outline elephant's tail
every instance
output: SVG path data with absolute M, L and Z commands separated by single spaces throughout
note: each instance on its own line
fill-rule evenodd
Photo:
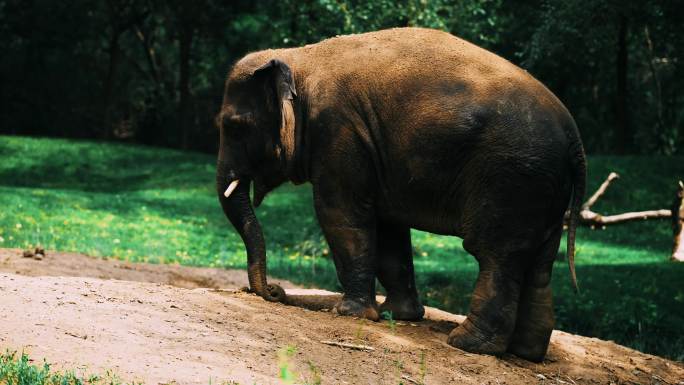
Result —
M 567 258 L 573 286 L 576 292 L 579 292 L 575 268 L 575 250 L 576 230 L 579 223 L 580 210 L 584 199 L 586 179 L 586 159 L 583 147 L 578 135 L 576 135 L 576 142 L 570 155 L 571 161 L 571 167 L 573 190 L 570 205 L 570 212 L 568 228 L 567 243 Z

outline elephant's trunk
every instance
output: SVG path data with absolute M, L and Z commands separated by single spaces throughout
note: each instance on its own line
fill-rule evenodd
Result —
M 217 189 L 219 200 L 225 214 L 240 235 L 245 245 L 248 261 L 248 278 L 251 291 L 270 301 L 283 302 L 285 298 L 284 290 L 276 285 L 268 285 L 266 277 L 266 254 L 264 238 L 260 225 L 253 210 L 249 196 L 250 180 L 242 179 L 235 187 L 235 176 L 224 162 L 219 161 L 217 168 Z M 229 194 L 225 194 L 230 186 L 233 191 Z

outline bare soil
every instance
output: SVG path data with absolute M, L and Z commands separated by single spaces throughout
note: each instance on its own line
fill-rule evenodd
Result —
M 45 359 L 57 367 L 88 373 L 103 373 L 109 369 L 125 380 L 156 384 L 203 384 L 233 381 L 243 384 L 275 384 L 286 366 L 298 383 L 361 384 L 684 384 L 684 364 L 641 353 L 611 342 L 554 331 L 546 361 L 538 365 L 511 356 L 495 357 L 465 353 L 446 344 L 447 333 L 464 317 L 429 308 L 425 321 L 413 323 L 384 321 L 376 323 L 302 308 L 267 302 L 256 296 L 235 289 L 246 284 L 246 272 L 129 263 L 93 258 L 77 254 L 48 251 L 44 259 L 21 258 L 21 250 L 0 249 L 0 349 L 23 350 L 35 359 Z M 289 293 L 318 298 L 329 292 L 300 289 L 289 283 L 280 281 Z M 331 342 L 367 346 L 373 350 L 358 350 L 327 344 Z M 286 354 L 287 348 L 294 348 L 294 354 Z

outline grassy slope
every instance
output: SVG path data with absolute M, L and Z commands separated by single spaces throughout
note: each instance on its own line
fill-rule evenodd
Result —
M 99 143 L 0 136 L 0 247 L 24 247 L 40 243 L 48 248 L 75 251 L 136 261 L 176 263 L 207 266 L 245 267 L 245 256 L 242 244 L 221 213 L 214 192 L 214 159 L 210 156 L 158 149 Z M 684 264 L 667 263 L 671 242 L 670 226 L 665 220 L 612 227 L 604 231 L 581 229 L 578 236 L 578 274 L 582 294 L 572 294 L 565 263 L 557 263 L 553 280 L 558 329 L 617 341 L 644 351 L 684 360 L 684 335 L 679 327 L 684 323 Z M 267 198 L 257 212 L 262 221 L 268 245 L 270 273 L 296 282 L 334 289 L 337 285 L 334 268 L 325 256 L 328 252 L 313 214 L 310 187 L 282 186 Z M 684 178 L 684 158 L 591 157 L 588 191 L 593 192 L 611 170 L 623 176 L 596 206 L 596 210 L 607 213 L 665 207 L 671 203 L 676 179 Z M 462 250 L 459 239 L 413 232 L 418 285 L 426 303 L 461 313 L 465 313 L 477 272 L 476 262 Z

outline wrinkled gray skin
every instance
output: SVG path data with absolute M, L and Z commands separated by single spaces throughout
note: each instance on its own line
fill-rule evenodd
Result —
M 544 358 L 554 321 L 549 280 L 561 237 L 564 214 L 570 201 L 572 210 L 567 249 L 573 278 L 575 228 L 585 180 L 585 156 L 575 123 L 561 102 L 537 80 L 502 58 L 448 34 L 433 30 L 406 28 L 335 38 L 301 48 L 262 51 L 247 55 L 233 67 L 227 79 L 223 105 L 217 119 L 221 136 L 216 185 L 223 210 L 244 240 L 248 252 L 250 289 L 269 300 L 284 301 L 286 296 L 280 287 L 267 285 L 264 239 L 249 198 L 250 182 L 254 185 L 254 206 L 259 204 L 267 192 L 287 181 L 312 184 L 317 217 L 330 247 L 344 295 L 336 307 L 338 313 L 378 320 L 378 311 L 391 310 L 395 319 L 420 319 L 424 312 L 414 282 L 410 228 L 462 237 L 464 248 L 478 260 L 480 271 L 466 322 L 452 331 L 447 342 L 455 347 L 477 353 L 500 354 L 508 351 L 535 362 Z M 387 291 L 387 301 L 378 308 L 374 297 L 376 276 Z M 235 179 L 241 181 L 228 199 L 222 194 Z

